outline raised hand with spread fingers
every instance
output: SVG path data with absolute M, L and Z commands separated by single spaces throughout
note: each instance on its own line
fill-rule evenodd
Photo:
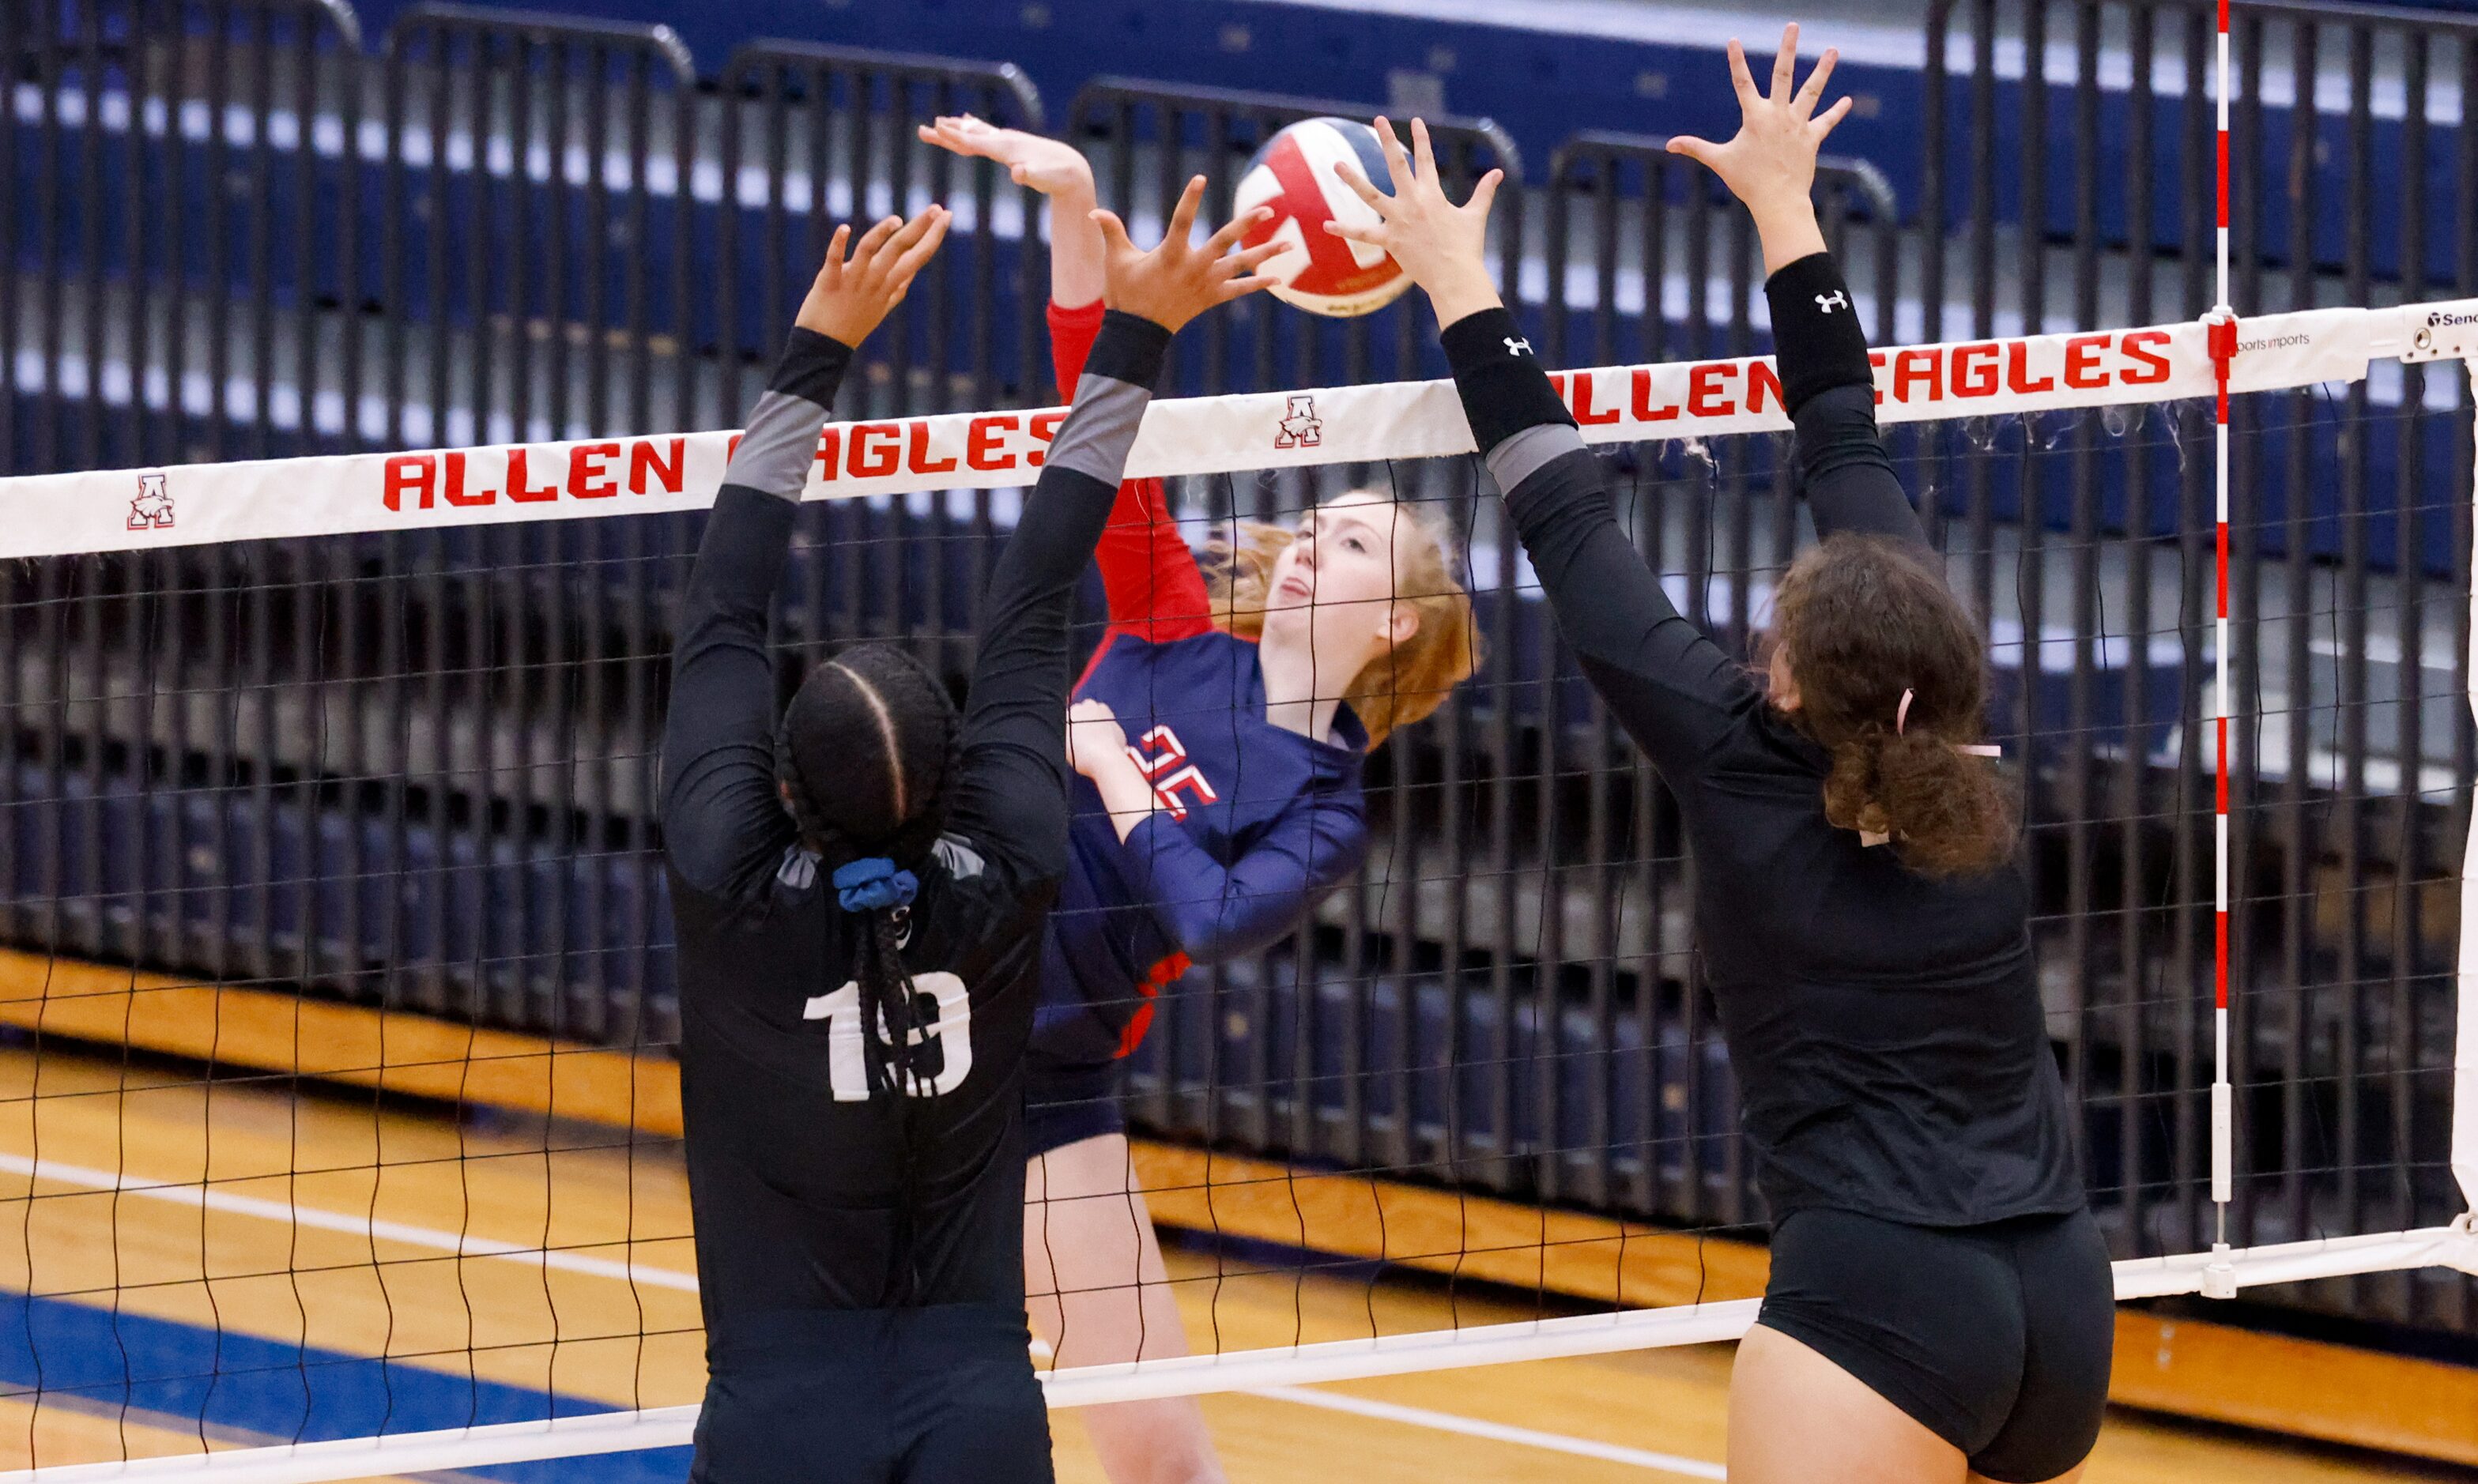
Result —
M 1733 84 L 1743 113 L 1740 131 L 1723 143 L 1684 135 L 1670 139 L 1668 152 L 1693 159 L 1712 169 L 1752 213 L 1761 239 L 1768 274 L 1826 247 L 1810 196 L 1821 144 L 1853 107 L 1847 95 L 1818 114 L 1817 110 L 1838 59 L 1837 50 L 1827 50 L 1803 86 L 1794 87 L 1799 26 L 1786 26 L 1771 75 L 1769 94 L 1757 90 L 1739 40 L 1731 39 L 1728 49 Z
M 931 205 L 907 222 L 891 214 L 867 229 L 854 245 L 849 224 L 837 227 L 822 264 L 796 314 L 796 327 L 825 336 L 848 347 L 857 347 L 907 294 L 911 282 L 943 241 L 951 218 L 945 206 Z
M 1149 252 L 1136 248 L 1117 214 L 1098 209 L 1091 215 L 1105 240 L 1105 302 L 1108 308 L 1144 318 L 1175 332 L 1204 310 L 1273 286 L 1274 280 L 1254 270 L 1281 250 L 1279 242 L 1233 251 L 1248 230 L 1270 214 L 1262 208 L 1232 219 L 1200 244 L 1193 240 L 1195 220 L 1207 184 L 1201 175 L 1191 178 L 1172 214 L 1162 241 Z
M 1395 190 L 1391 195 L 1381 192 L 1353 162 L 1337 163 L 1336 174 L 1382 218 L 1376 227 L 1356 226 L 1329 220 L 1326 230 L 1336 236 L 1376 246 L 1387 252 L 1429 296 L 1441 327 L 1503 302 L 1485 265 L 1487 218 L 1504 172 L 1492 168 L 1476 183 L 1467 200 L 1457 207 L 1446 195 L 1425 121 L 1415 117 L 1410 124 L 1412 146 L 1407 156 L 1388 118 L 1379 115 L 1373 123 Z

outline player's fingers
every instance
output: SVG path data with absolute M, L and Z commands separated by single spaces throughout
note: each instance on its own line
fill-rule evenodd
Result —
M 1190 178 L 1173 212 L 1163 239 L 1164 246 L 1175 242 L 1183 246 L 1189 244 L 1195 219 L 1206 187 L 1204 176 L 1197 175 Z
M 1208 256 L 1218 258 L 1226 253 L 1250 232 L 1273 214 L 1271 208 L 1259 207 L 1237 215 L 1215 232 L 1207 240 L 1204 250 Z
M 1229 276 L 1236 276 L 1252 272 L 1260 265 L 1286 249 L 1286 244 L 1278 242 L 1269 242 L 1241 250 L 1217 259 L 1216 270 Z
M 1713 166 L 1718 146 L 1711 141 L 1695 137 L 1678 136 L 1668 139 L 1666 148 L 1668 153 L 1686 157 L 1709 167 Z
M 866 271 L 893 234 L 903 225 L 899 217 L 889 215 L 872 224 L 861 234 L 852 250 L 849 265 L 853 271 Z
M 1328 234 L 1345 239 L 1380 247 L 1385 246 L 1384 227 L 1346 222 L 1329 218 L 1324 225 Z
M 891 282 L 902 274 L 904 261 L 936 224 L 941 214 L 941 209 L 932 205 L 901 224 L 878 246 L 871 261 L 872 271 L 883 282 Z
M 1278 281 L 1262 273 L 1229 280 L 1214 287 L 1213 297 L 1215 304 L 1226 303 L 1276 286 Z
M 1828 49 L 1798 93 L 1793 104 L 1793 112 L 1796 116 L 1804 118 L 1812 113 L 1820 101 L 1837 61 L 1837 49 Z
M 1353 161 L 1345 160 L 1335 163 L 1334 172 L 1363 202 L 1381 214 L 1385 209 L 1387 199 L 1374 185 Z
M 851 233 L 849 223 L 838 224 L 830 239 L 821 274 L 836 282 L 840 280 Z
M 1760 99 L 1753 81 L 1742 43 L 1733 37 L 1727 45 L 1731 66 L 1732 85 L 1743 111 L 1753 108 Z
M 1090 218 L 1101 232 L 1108 254 L 1113 257 L 1135 252 L 1123 221 L 1116 214 L 1105 209 L 1096 209 L 1090 213 Z
M 1402 142 L 1388 119 L 1380 114 L 1374 121 L 1373 127 L 1379 143 L 1380 153 L 1388 168 L 1391 187 L 1398 195 L 1405 189 L 1414 176 Z
M 1819 144 L 1849 113 L 1855 101 L 1853 97 L 1845 95 L 1809 125 L 1813 139 Z
M 1417 178 L 1432 183 L 1437 183 L 1438 174 L 1429 134 L 1423 118 L 1415 116 L 1410 125 L 1412 138 Z
M 897 260 L 893 271 L 898 284 L 906 286 L 934 254 L 943 242 L 951 222 L 951 214 L 941 206 L 932 206 L 924 215 L 933 218 L 927 222 L 926 229 Z
M 1465 211 L 1475 211 L 1484 218 L 1493 206 L 1494 198 L 1504 179 L 1503 169 L 1492 168 L 1476 183 L 1465 207 Z
M 1781 46 L 1775 60 L 1769 97 L 1773 104 L 1786 106 L 1792 98 L 1797 52 L 1798 25 L 1793 22 L 1785 26 Z

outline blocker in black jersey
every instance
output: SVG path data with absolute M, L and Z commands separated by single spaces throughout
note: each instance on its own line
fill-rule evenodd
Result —
M 761 1480 L 1020 1481 L 1050 1478 L 1046 1416 L 1029 1362 L 1022 1264 L 1021 1059 L 1033 1018 L 1039 930 L 1066 862 L 1067 633 L 1072 593 L 1100 533 L 1170 335 L 1156 325 L 1112 314 L 990 584 L 944 836 L 913 870 L 919 892 L 901 920 L 901 952 L 929 1028 L 907 1048 L 915 1094 L 871 1094 L 855 969 L 866 915 L 845 912 L 820 860 L 804 848 L 777 792 L 776 679 L 766 633 L 802 485 L 850 350 L 797 329 L 734 455 L 686 592 L 666 733 L 663 810 L 678 939 L 687 1155 L 711 1376 L 693 1476 L 718 1484 Z
M 2089 1220 L 2033 966 L 2025 888 L 2015 871 L 1931 878 L 1827 818 L 1823 787 L 1833 761 L 1734 660 L 1676 611 L 1613 514 L 1606 477 L 1505 311 L 1492 308 L 1447 326 L 1443 338 L 1470 421 L 1567 641 L 1603 698 L 1676 795 L 1696 863 L 1696 930 L 1776 1233 L 1791 1233 L 1805 1211 L 1873 1219 L 1866 1248 L 1800 1244 L 1794 1270 L 1778 1262 L 1762 1322 L 1803 1341 L 1955 1444 L 1989 1478 L 2048 1479 L 2079 1463 L 2097 1435 L 2113 1325 L 2105 1248 Z M 1783 266 L 1767 285 L 1798 467 L 1819 537 L 1856 531 L 1929 549 L 1876 432 L 1869 355 L 1839 269 L 1820 253 Z M 1915 1275 L 1960 1271 L 1952 1239 L 1963 1239 L 1973 1265 L 2005 1270 L 2017 1288 L 1981 1314 L 1908 1308 L 1870 1273 L 1898 1262 Z M 2020 1281 L 2044 1284 L 2046 1302 L 2026 1304 Z M 2010 1351 L 1983 1333 L 2010 1324 Z M 2001 1435 L 2001 1454 L 1976 1457 Z

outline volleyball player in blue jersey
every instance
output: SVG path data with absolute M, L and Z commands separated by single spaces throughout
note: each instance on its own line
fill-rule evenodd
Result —
M 1185 1336 L 1130 1161 L 1120 1102 L 1120 1067 L 1149 1029 L 1154 996 L 1192 966 L 1258 952 L 1308 921 L 1318 902 L 1359 868 L 1368 845 L 1360 778 L 1365 755 L 1395 728 L 1427 717 L 1477 667 L 1478 641 L 1449 537 L 1428 519 L 1383 493 L 1354 492 L 1325 501 L 1289 528 L 1248 523 L 1201 567 L 1167 513 L 1159 480 L 1125 483 L 1098 551 L 1111 624 L 1077 689 L 1070 732 L 1076 785 L 1071 865 L 1042 949 L 1041 1009 L 1027 1064 L 1026 1270 L 1035 1321 L 1067 1367 L 1184 1355 Z M 1087 223 L 1095 189 L 1089 165 L 1071 145 L 961 117 L 923 129 L 924 141 L 999 162 L 1052 203 L 1050 339 L 1061 393 L 1075 384 L 1101 320 L 1100 241 Z M 1116 1484 L 1198 1484 L 1222 1478 L 1196 1402 L 1175 1398 L 1083 1409 L 1097 1450 Z
M 1608 480 L 1490 282 L 1483 258 L 1487 183 L 1460 209 L 1443 197 L 1425 129 L 1415 122 L 1416 170 L 1380 119 L 1394 195 L 1343 170 L 1385 223 L 1340 234 L 1388 250 L 1429 294 L 1471 426 L 1565 636 L 1595 689 L 1674 792 L 1694 858 L 1697 935 L 1773 1225 L 1771 1275 L 1758 1320 L 1738 1349 L 1731 1395 L 1728 1472 L 1734 1484 L 2036 1484 L 2078 1478 L 2097 1436 L 2108 1393 L 2113 1327 L 2111 1264 L 2075 1164 L 2066 1098 L 2045 1030 L 2010 797 L 1980 751 L 1987 666 L 1979 628 L 1951 591 L 1877 434 L 1869 349 L 1810 203 L 1817 148 L 1850 104 L 1816 113 L 1833 56 L 1794 88 L 1796 27 L 1788 29 L 1765 96 L 1731 43 L 1743 128 L 1725 144 L 1680 138 L 1670 148 L 1711 166 L 1750 210 L 1758 227 L 1795 466 L 1820 539 L 1782 578 L 1768 683 L 1760 683 L 1677 613 L 1614 516 Z
M 1140 256 L 1109 218 L 1108 314 L 1068 415 L 991 577 L 987 623 L 960 717 L 938 677 L 891 644 L 851 644 L 818 665 L 780 716 L 767 621 L 823 422 L 854 349 L 895 305 L 946 229 L 942 208 L 850 238 L 840 230 L 728 467 L 684 595 L 664 741 L 663 820 L 678 942 L 683 1113 L 709 1373 L 691 1476 L 702 1483 L 1019 1484 L 1051 1477 L 1046 1412 L 1030 1368 L 1021 1257 L 1023 1052 L 1031 1033 L 1044 919 L 1069 864 L 1065 757 L 1070 609 L 1173 333 L 1193 314 L 1265 284 L 1250 272 L 1272 249 L 1233 252 L 1239 223 L 1201 246 L 1187 241 L 1201 180 L 1192 183 L 1162 247 Z

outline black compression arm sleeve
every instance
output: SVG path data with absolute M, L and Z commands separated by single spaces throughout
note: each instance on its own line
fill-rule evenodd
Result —
M 850 348 L 825 337 L 796 329 L 735 449 L 681 603 L 665 730 L 663 817 L 667 850 L 684 881 L 713 896 L 734 898 L 761 885 L 796 834 L 776 792 L 772 743 L 776 722 L 773 667 L 767 644 L 768 615 L 787 560 L 795 513 L 834 395 L 851 358 Z
M 1510 312 L 1501 307 L 1477 312 L 1444 328 L 1441 339 L 1479 449 L 1483 455 L 1529 427 L 1551 424 L 1574 425 L 1574 419 L 1549 381 Z
M 1074 407 L 1049 446 L 1043 471 L 993 573 L 964 725 L 962 776 L 952 817 L 958 830 L 1006 857 L 1024 880 L 1056 876 L 1065 869 L 1068 816 L 1064 721 L 1070 688 L 1068 631 L 1075 591 L 1100 539 L 1172 336 L 1157 324 L 1113 311 L 1107 314 L 1075 390 Z
M 1503 310 L 1491 310 L 1448 326 L 1444 339 L 1465 411 L 1563 634 L 1613 712 L 1661 770 L 1677 782 L 1708 763 L 1734 709 L 1753 696 L 1753 687 L 1740 668 L 1677 611 L 1613 513 L 1605 468 L 1581 438 L 1547 377 Z
M 1819 536 L 1847 532 L 1878 535 L 1924 547 L 1928 540 L 1883 446 L 1874 413 L 1873 371 L 1866 340 L 1841 270 L 1830 254 L 1817 253 L 1783 266 L 1766 282 L 1784 401 L 1795 424 L 1795 460 Z

